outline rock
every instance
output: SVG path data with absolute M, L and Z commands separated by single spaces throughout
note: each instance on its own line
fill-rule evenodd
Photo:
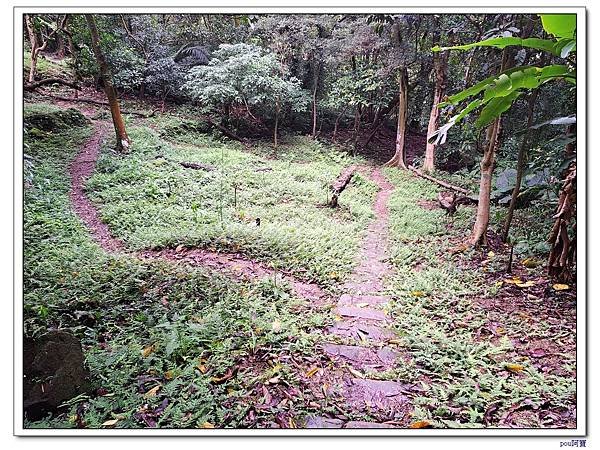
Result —
M 307 428 L 341 428 L 344 424 L 343 420 L 324 417 L 312 416 L 307 418 L 305 426 Z
M 78 127 L 86 126 L 90 124 L 90 120 L 85 117 L 81 112 L 73 108 L 65 109 L 67 110 L 48 108 L 45 109 L 39 106 L 27 106 L 24 111 L 24 125 L 27 130 L 41 130 L 45 132 L 54 132 L 67 131 L 73 128 Z
M 69 333 L 59 330 L 50 332 L 35 340 L 25 338 L 23 347 L 24 369 L 24 385 L 23 392 L 24 410 L 27 417 L 33 420 L 39 420 L 47 413 L 56 409 L 61 403 L 78 395 L 85 390 L 87 372 L 84 366 L 84 357 L 79 340 Z

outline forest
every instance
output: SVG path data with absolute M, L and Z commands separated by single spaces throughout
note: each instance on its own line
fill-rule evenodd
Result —
M 237 428 L 334 429 L 576 428 L 577 218 L 576 128 L 577 27 L 576 14 L 35 14 L 23 13 L 23 427 L 33 429 Z

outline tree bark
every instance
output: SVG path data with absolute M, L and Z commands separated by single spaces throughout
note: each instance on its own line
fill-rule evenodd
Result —
M 576 250 L 576 234 L 575 232 L 572 239 L 569 235 L 569 226 L 571 222 L 576 216 L 576 163 L 572 162 L 569 167 L 568 172 L 560 192 L 559 197 L 557 212 L 554 216 L 555 222 L 551 232 L 549 240 L 551 247 L 548 263 L 548 273 L 551 278 L 557 281 L 564 283 L 570 282 L 573 278 L 572 268 L 575 262 Z M 574 233 L 577 227 L 574 223 L 573 227 Z
M 481 173 L 476 220 L 469 240 L 471 245 L 476 246 L 483 245 L 487 245 L 487 232 L 489 223 L 490 201 L 491 186 L 494 166 L 495 154 L 499 144 L 499 139 L 501 127 L 501 116 L 499 116 L 487 127 L 487 144 L 484 150 L 484 154 L 480 165 L 481 169 Z M 502 56 L 501 71 L 507 70 L 512 63 L 512 58 L 508 48 L 503 49 Z
M 332 184 L 331 187 L 332 196 L 327 206 L 334 208 L 338 206 L 339 195 L 340 195 L 350 182 L 356 170 L 355 165 L 350 167 L 346 168 Z
M 434 64 L 434 70 L 435 84 L 433 100 L 428 126 L 427 133 L 428 137 L 437 130 L 439 123 L 439 110 L 438 106 L 444 96 L 446 87 L 446 78 L 448 55 L 448 51 L 441 54 L 437 52 L 433 54 Z M 423 171 L 428 172 L 432 172 L 435 168 L 435 144 L 427 141 L 423 166 Z
M 25 21 L 29 39 L 31 47 L 30 62 L 30 68 L 28 77 L 28 81 L 30 84 L 34 82 L 37 69 L 37 60 L 40 49 L 37 37 L 34 27 L 33 20 L 29 14 L 25 14 Z
M 345 113 L 347 109 L 347 104 L 338 115 L 335 122 L 333 136 L 333 141 L 336 142 L 338 128 L 340 119 Z
M 316 139 L 317 127 L 317 98 L 318 84 L 320 73 L 320 64 L 315 62 L 316 66 L 314 68 L 312 101 L 313 105 L 312 112 L 312 139 Z
M 526 156 L 528 147 L 529 135 L 529 129 L 533 122 L 533 117 L 535 104 L 539 90 L 535 89 L 531 94 L 528 100 L 527 119 L 526 129 L 523 135 L 521 144 L 518 152 L 517 171 L 515 185 L 512 192 L 511 199 L 504 226 L 502 238 L 504 242 L 507 242 L 510 228 L 514 214 L 516 204 L 520 191 L 524 170 Z
M 490 201 L 491 186 L 494 164 L 495 154 L 498 146 L 501 123 L 501 117 L 497 117 L 488 128 L 487 133 L 488 140 L 480 166 L 481 170 L 480 186 L 478 200 L 478 206 L 475 223 L 470 240 L 471 245 L 477 246 L 482 245 L 487 245 L 487 231 L 489 223 Z
M 406 169 L 406 164 L 404 147 L 406 130 L 408 101 L 408 75 L 407 70 L 404 66 L 400 71 L 399 82 L 399 87 L 398 118 L 395 155 L 384 165 L 392 167 L 398 167 Z
M 90 31 L 93 49 L 100 71 L 103 80 L 104 90 L 108 100 L 116 135 L 117 147 L 118 150 L 126 152 L 131 144 L 130 140 L 126 132 L 125 124 L 122 117 L 119 104 L 109 68 L 99 43 L 99 36 L 94 16 L 86 13 L 85 17 Z

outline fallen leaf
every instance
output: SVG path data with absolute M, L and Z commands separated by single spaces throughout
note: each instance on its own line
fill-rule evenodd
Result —
M 106 427 L 113 427 L 118 423 L 119 419 L 118 418 L 114 419 L 108 420 L 102 423 L 101 426 Z
M 156 396 L 156 395 L 158 391 L 161 387 L 160 383 L 159 385 L 156 386 L 148 391 L 144 394 L 144 398 L 150 398 Z
M 177 246 L 175 250 L 176 252 L 180 252 L 185 248 L 183 244 L 181 244 Z
M 227 371 L 223 376 L 219 377 L 212 377 L 211 380 L 212 383 L 218 384 L 232 378 L 234 372 L 231 368 L 227 370 Z
M 565 284 L 553 284 L 552 287 L 555 290 L 559 291 L 563 290 L 567 290 L 570 288 L 569 285 Z
M 165 372 L 164 377 L 168 380 L 172 380 L 174 378 L 174 374 L 173 370 L 168 370 L 170 371 Z
M 207 421 L 200 425 L 199 428 L 208 429 L 213 429 L 216 427 L 213 424 Z
M 535 283 L 532 281 L 528 281 L 523 283 L 517 282 L 515 282 L 515 285 L 520 288 L 525 288 L 535 286 Z
M 492 251 L 489 251 L 488 254 L 488 258 L 493 258 L 495 255 L 496 254 Z
M 201 364 L 199 364 L 195 367 L 203 374 L 206 374 L 208 370 L 205 365 Z
M 506 365 L 505 363 L 505 368 L 510 371 L 516 373 L 523 371 L 524 367 L 522 365 L 518 364 L 511 363 L 507 363 Z
M 415 297 L 423 297 L 425 295 L 423 291 L 417 290 L 413 291 L 411 291 L 411 295 Z
M 526 268 L 534 268 L 540 265 L 542 263 L 534 258 L 527 258 L 523 260 L 522 263 Z
M 155 344 L 153 344 L 147 347 L 142 350 L 142 356 L 145 358 L 155 351 Z
M 510 279 L 505 279 L 504 282 L 507 283 L 511 284 L 522 283 L 522 281 L 520 277 L 515 276 Z
M 315 368 L 310 369 L 306 374 L 307 377 L 311 377 L 317 373 L 319 369 L 318 367 L 313 367 Z
M 422 421 L 417 421 L 412 423 L 409 427 L 409 428 L 416 429 L 426 428 L 430 428 L 433 426 L 432 425 L 429 421 L 425 420 L 420 420 Z
M 359 378 L 364 379 L 365 377 L 365 375 L 358 371 L 350 367 L 347 367 L 348 371 L 355 376 Z

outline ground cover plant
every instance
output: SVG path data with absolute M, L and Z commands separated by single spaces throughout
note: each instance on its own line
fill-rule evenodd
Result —
M 25 14 L 23 147 L 24 324 L 23 428 L 339 428 L 573 428 L 577 426 L 576 378 L 577 268 L 576 241 L 576 26 L 570 14 L 318 15 L 83 15 L 69 14 Z

